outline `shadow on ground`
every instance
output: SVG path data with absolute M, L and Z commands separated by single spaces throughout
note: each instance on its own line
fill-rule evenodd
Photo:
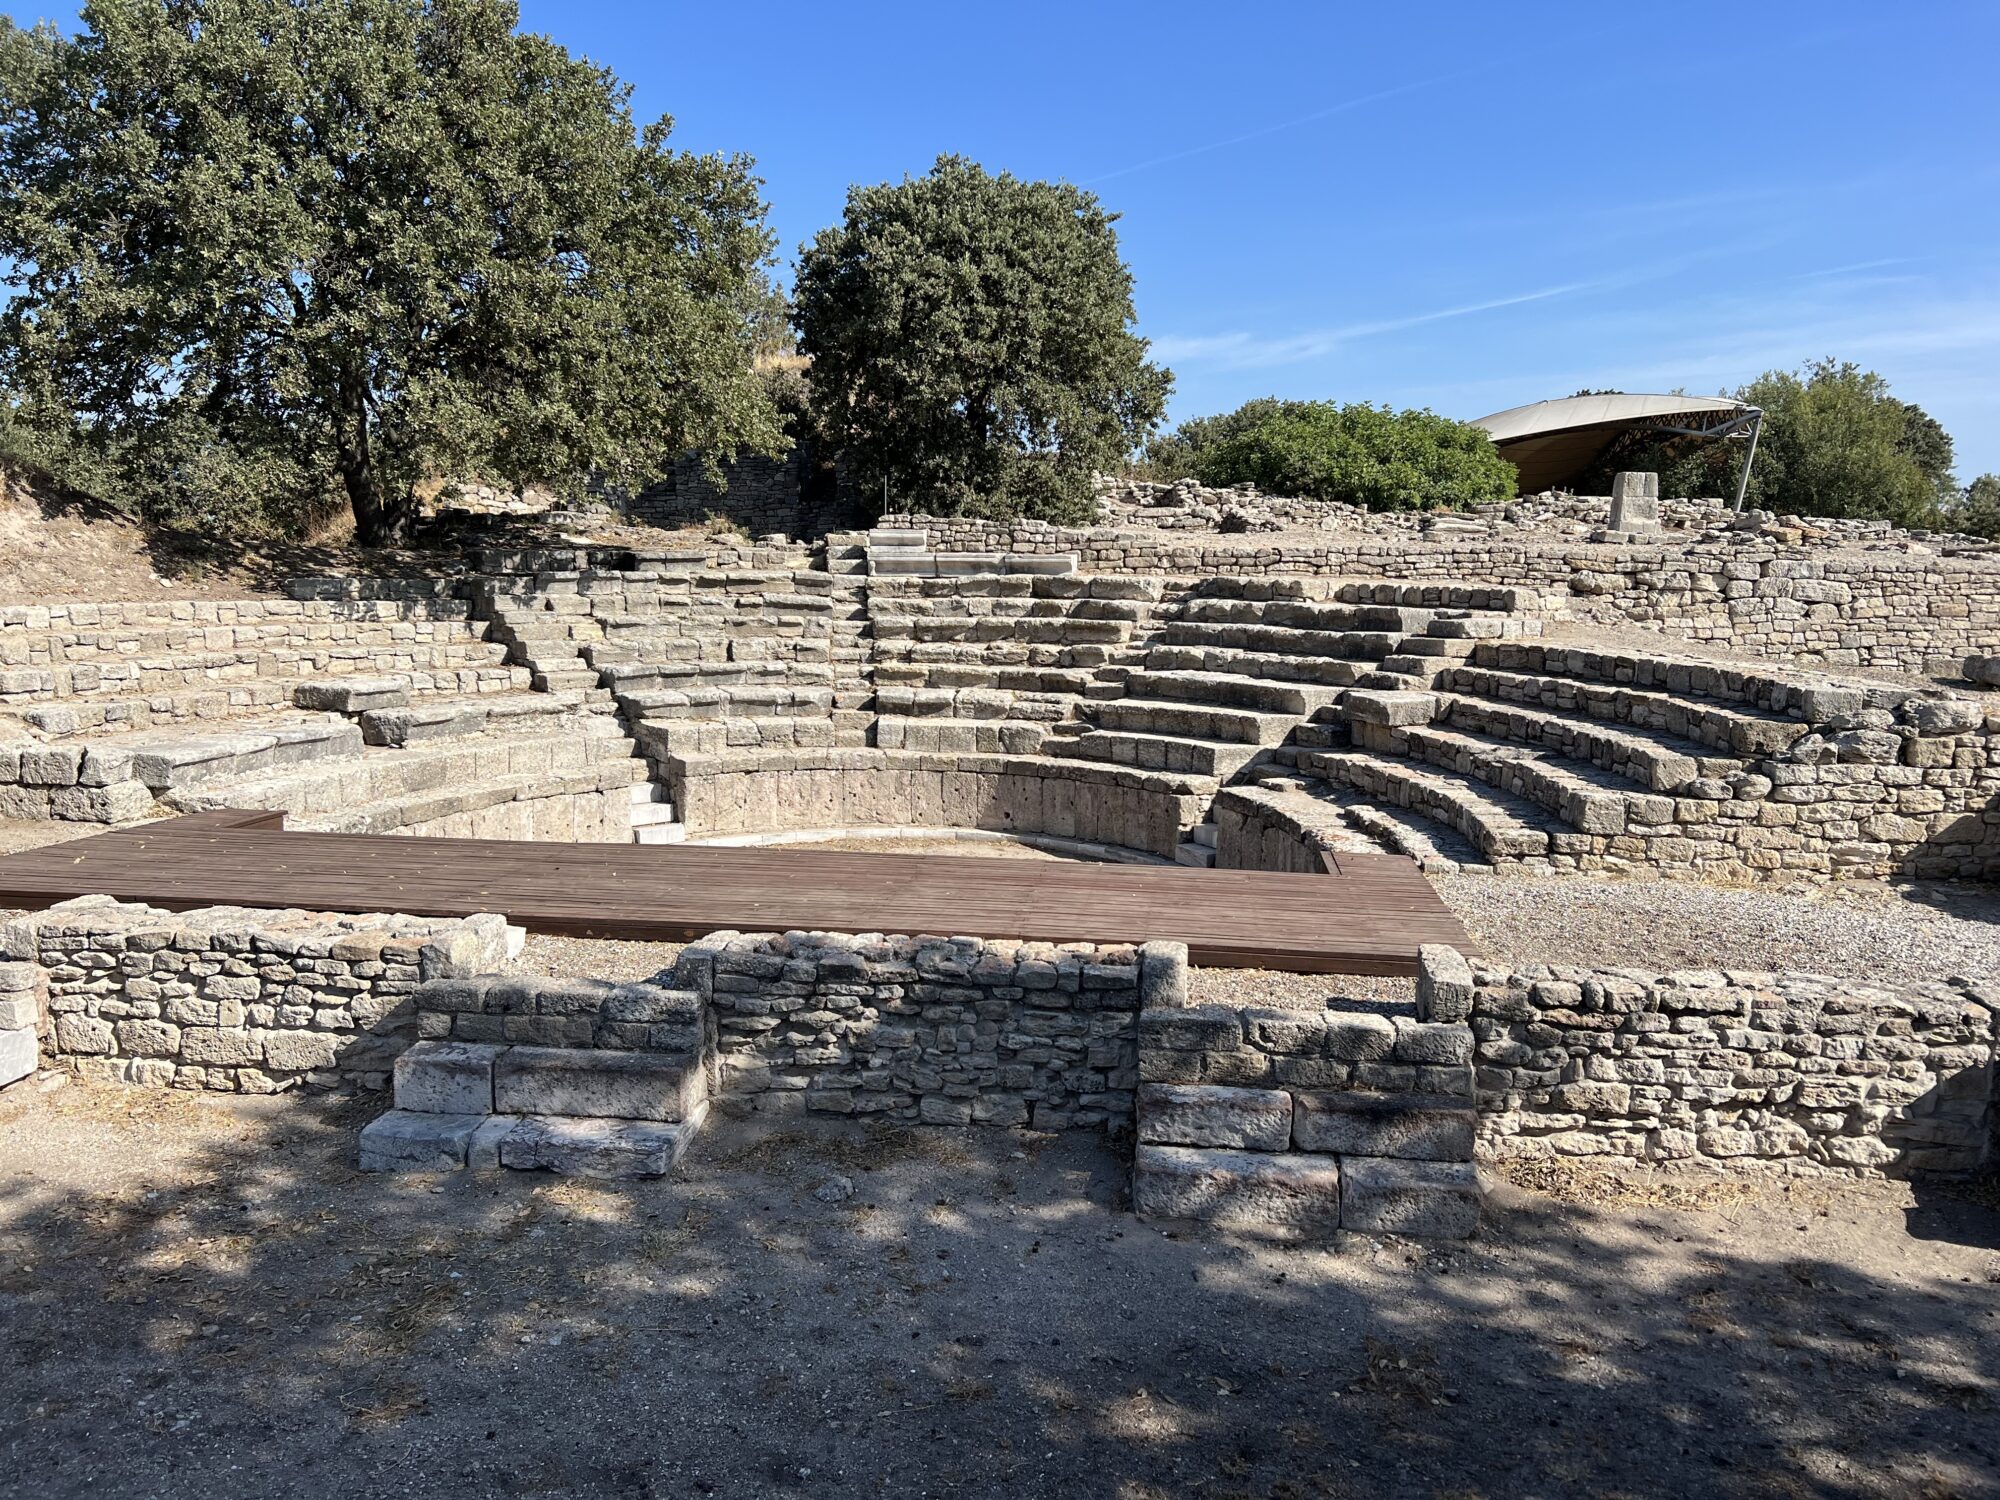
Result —
M 507 1495 L 1562 1496 L 1968 1495 L 1990 1493 L 2000 1475 L 2000 1260 L 1972 1232 L 1916 1241 L 1903 1232 L 1908 1193 L 1896 1184 L 1721 1187 L 1689 1209 L 1631 1190 L 1560 1195 L 1508 1189 L 1482 1242 L 1443 1252 L 1366 1241 L 1312 1250 L 1140 1225 L 1125 1211 L 1122 1155 L 1094 1137 L 731 1121 L 711 1127 L 679 1181 L 609 1186 L 517 1174 L 393 1179 L 352 1172 L 354 1130 L 378 1107 L 292 1097 L 222 1106 L 182 1095 L 70 1088 L 0 1103 L 0 1421 L 11 1494 L 247 1496 Z M 1954 1200 L 1983 1233 L 1999 1218 L 1990 1205 Z

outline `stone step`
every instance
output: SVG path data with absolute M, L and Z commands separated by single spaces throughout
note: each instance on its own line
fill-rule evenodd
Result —
M 1105 730 L 1193 739 L 1222 741 L 1270 747 L 1284 740 L 1298 720 L 1294 713 L 1252 711 L 1177 700 L 1129 697 L 1079 703 L 1079 715 L 1087 722 Z
M 1524 743 L 1570 759 L 1583 761 L 1654 792 L 1676 793 L 1701 780 L 1722 781 L 1748 770 L 1745 758 L 1717 754 L 1711 746 L 1658 731 L 1520 704 L 1441 693 L 1442 724 L 1494 739 Z M 1728 793 L 1726 785 L 1710 789 Z
M 874 639 L 879 642 L 909 641 L 927 643 L 1010 642 L 1033 645 L 1117 645 L 1131 637 L 1131 620 L 1070 615 L 971 615 L 892 615 L 877 613 L 871 621 Z
M 1216 857 L 1216 849 L 1212 846 L 1203 844 L 1190 840 L 1177 845 L 1175 853 L 1175 863 L 1184 866 L 1200 868 L 1213 868 Z
M 636 826 L 633 831 L 633 842 L 644 845 L 662 845 L 686 842 L 687 834 L 684 824 L 676 822 L 667 824 Z
M 831 687 L 805 688 L 751 683 L 692 686 L 682 689 L 654 689 L 616 695 L 619 708 L 631 718 L 648 720 L 753 718 L 766 717 L 809 717 L 829 715 L 834 709 L 835 695 Z
M 1362 749 L 1301 752 L 1297 757 L 1298 769 L 1380 803 L 1437 821 L 1463 835 L 1487 860 L 1544 859 L 1552 849 L 1552 815 L 1538 804 L 1463 775 L 1409 761 L 1385 758 Z
M 1259 625 L 1172 621 L 1161 627 L 1157 643 L 1172 646 L 1210 647 L 1272 655 L 1333 658 L 1357 661 L 1376 661 L 1396 650 L 1405 637 L 1394 632 L 1328 632 Z
M 1302 656 L 1198 646 L 1153 646 L 1144 657 L 1146 671 L 1185 673 L 1203 673 L 1240 677 L 1251 677 L 1337 688 L 1351 685 L 1366 667 L 1368 662 L 1325 656 Z
M 78 762 L 71 780 L 101 787 L 133 780 L 158 793 L 224 784 L 360 754 L 363 747 L 359 727 L 338 717 L 299 722 L 281 722 L 214 733 L 158 732 L 114 737 L 85 745 L 47 747 L 42 754 L 72 757 Z
M 1152 700 L 1164 700 L 1245 710 L 1255 713 L 1303 718 L 1335 703 L 1341 694 L 1338 688 L 1321 684 L 1203 672 L 1164 672 L 1149 670 L 1130 672 L 1124 680 L 1127 696 Z
M 430 701 L 417 706 L 366 710 L 358 716 L 362 736 L 369 745 L 394 748 L 427 741 L 488 733 L 536 732 L 556 726 L 585 709 L 584 694 L 573 692 L 514 695 L 485 695 L 468 698 Z
M 1432 725 L 1395 727 L 1355 724 L 1352 729 L 1357 746 L 1380 754 L 1405 756 L 1456 774 L 1473 777 L 1503 791 L 1541 805 L 1578 832 L 1605 837 L 1621 836 L 1631 826 L 1671 824 L 1675 807 L 1671 797 L 1638 791 L 1590 765 L 1565 761 L 1535 748 Z
M 1399 606 L 1287 600 L 1264 601 L 1198 598 L 1187 601 L 1180 618 L 1188 622 L 1264 626 L 1316 633 L 1379 632 L 1401 634 L 1423 633 L 1434 617 L 1432 610 Z
M 1090 730 L 1072 739 L 1051 740 L 1044 745 L 1048 753 L 1064 758 L 1096 761 L 1143 770 L 1156 770 L 1225 780 L 1237 774 L 1266 752 L 1262 747 L 1238 743 L 1099 730 Z
M 596 690 L 600 685 L 598 672 L 588 666 L 578 665 L 534 669 L 530 681 L 533 692 L 553 694 L 575 694 Z
M 362 1171 L 441 1172 L 506 1168 L 601 1178 L 649 1178 L 669 1175 L 699 1134 L 706 1107 L 696 1116 L 677 1122 L 638 1121 L 618 1118 L 452 1114 L 391 1110 L 362 1128 L 359 1138 L 359 1165 Z
M 613 791 L 628 784 L 619 769 L 598 768 L 558 774 L 507 775 L 458 782 L 446 787 L 416 790 L 349 806 L 337 812 L 318 812 L 293 815 L 287 821 L 299 830 L 370 834 L 387 834 L 468 814 L 478 814 L 516 802 L 547 804 L 551 826 L 563 821 L 554 798 Z M 534 835 L 555 842 L 571 842 L 570 832 L 558 827 L 556 832 Z
M 1502 670 L 1471 664 L 1453 666 L 1440 685 L 1454 694 L 1530 706 L 1660 733 L 1739 757 L 1778 755 L 1809 731 L 1804 723 L 1731 704 L 1620 685 Z
M 304 820 L 363 819 L 372 809 L 401 804 L 405 799 L 466 788 L 532 788 L 539 778 L 587 778 L 618 786 L 644 779 L 645 764 L 634 756 L 634 745 L 605 720 L 590 720 L 579 726 L 531 736 L 470 737 L 326 758 L 254 779 L 232 779 L 212 791 L 196 788 L 169 797 L 172 804 L 190 812 L 220 806 L 279 809 Z

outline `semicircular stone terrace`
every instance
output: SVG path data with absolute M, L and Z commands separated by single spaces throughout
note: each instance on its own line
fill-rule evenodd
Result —
M 1157 858 L 1249 868 L 1313 869 L 1326 850 L 1387 847 L 1437 867 L 1520 866 L 1737 879 L 1775 874 L 1992 878 L 2000 869 L 2000 736 L 1993 694 L 1696 648 L 1627 628 L 1605 645 L 1559 587 L 1320 576 L 1324 558 L 1259 558 L 1253 576 L 1074 570 L 1070 556 L 928 552 L 838 533 L 821 549 L 479 551 L 463 581 L 299 580 L 290 599 L 33 606 L 0 609 L 0 815 L 112 824 L 219 806 L 283 809 L 292 826 L 345 831 L 648 842 L 875 827 L 981 829 L 1109 845 Z

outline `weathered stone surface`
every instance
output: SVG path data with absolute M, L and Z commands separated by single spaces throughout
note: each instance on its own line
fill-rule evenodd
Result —
M 1332 1232 L 1340 1223 L 1341 1170 L 1333 1160 L 1321 1157 L 1141 1144 L 1135 1154 L 1133 1200 L 1135 1212 L 1145 1218 L 1192 1218 L 1234 1227 Z
M 1341 1158 L 1342 1178 L 1341 1227 L 1351 1231 L 1375 1234 L 1395 1234 L 1418 1238 L 1457 1239 L 1473 1235 L 1479 1227 L 1481 1199 L 1476 1168 L 1468 1162 L 1433 1162 L 1348 1156 Z
M 394 1096 L 397 1109 L 428 1113 L 453 1114 L 486 1114 L 494 1111 L 494 1067 L 502 1047 L 460 1042 L 418 1041 L 401 1054 L 394 1064 Z
M 1203 1147 L 1222 1147 L 1272 1152 L 1287 1150 L 1292 1132 L 1292 1097 L 1283 1091 L 1196 1085 L 1144 1084 L 1137 1093 L 1138 1138 L 1146 1143 Z
M 31 1029 L 0 1030 L 0 1088 L 35 1073 L 39 1064 L 36 1033 Z
M 499 1143 L 499 1160 L 504 1167 L 529 1170 L 549 1170 L 560 1174 L 608 1178 L 658 1177 L 669 1174 L 691 1143 L 701 1124 L 699 1118 L 673 1123 L 626 1118 L 528 1118 L 515 1125 Z
M 493 1072 L 494 1109 L 499 1113 L 612 1118 L 651 1121 L 684 1120 L 704 1094 L 702 1069 L 677 1055 L 525 1046 L 507 1048 L 498 1055 Z
M 359 1166 L 363 1171 L 453 1171 L 465 1166 L 469 1143 L 488 1117 L 481 1115 L 453 1115 L 392 1110 L 365 1125 L 359 1135 Z
M 1420 1094 L 1301 1091 L 1294 1097 L 1293 1140 L 1299 1150 L 1347 1155 L 1442 1161 L 1470 1161 L 1473 1155 L 1475 1114 L 1468 1100 Z

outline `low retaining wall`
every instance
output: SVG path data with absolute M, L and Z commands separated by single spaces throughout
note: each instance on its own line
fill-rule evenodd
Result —
M 716 933 L 685 949 L 675 969 L 675 982 L 703 996 L 714 1011 L 723 1093 L 749 1097 L 763 1107 L 792 1105 L 822 1112 L 948 1125 L 1028 1126 L 1040 1130 L 1129 1124 L 1137 1080 L 1136 1019 L 1143 995 L 1142 954 L 1132 947 L 814 933 L 760 934 Z
M 974 829 L 1037 834 L 1118 845 L 1171 859 L 1185 829 L 1201 821 L 1206 799 L 1182 790 L 1189 784 L 1182 778 L 1054 758 L 848 749 L 679 758 L 668 768 L 674 801 L 690 838 L 874 825 Z
M 0 926 L 0 970 L 37 969 L 45 1015 L 36 1022 L 50 1060 L 75 1062 L 87 1075 L 127 1083 L 267 1094 L 298 1085 L 384 1088 L 395 1058 L 412 1038 L 411 996 L 422 980 L 487 969 L 506 957 L 506 924 L 501 916 L 435 919 L 217 907 L 177 913 L 100 897 L 82 897 Z
M 1482 1149 L 1502 1157 L 1615 1156 L 1646 1161 L 1829 1168 L 1870 1173 L 1959 1172 L 1978 1168 L 1991 1150 L 1998 985 L 1957 979 L 1894 990 L 1831 977 L 1792 974 L 1539 967 L 1514 972 L 1468 961 L 1449 948 L 1425 948 L 1419 985 L 1419 1014 L 1471 1026 Z

